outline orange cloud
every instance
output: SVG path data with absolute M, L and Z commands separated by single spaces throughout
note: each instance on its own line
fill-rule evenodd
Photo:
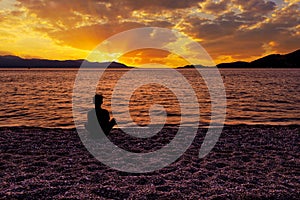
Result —
M 78 28 L 64 30 L 60 31 L 50 32 L 49 35 L 54 38 L 58 40 L 63 44 L 71 46 L 77 48 L 79 48 L 87 50 L 91 50 L 93 49 L 100 43 L 104 40 L 111 36 L 120 32 L 134 28 L 142 27 L 145 25 L 141 24 L 132 22 L 127 22 L 129 23 L 113 24 L 103 24 L 86 26 Z
M 231 1 L 225 0 L 216 1 L 212 0 L 155 0 L 151 1 L 113 0 L 106 1 L 102 0 L 75 0 L 71 1 L 67 0 L 0 0 L 0 53 L 9 53 L 21 56 L 38 57 L 57 59 L 83 58 L 102 41 L 116 33 L 134 28 L 149 26 L 156 26 L 176 29 L 200 42 L 216 62 L 254 59 L 270 52 L 285 53 L 299 48 L 300 34 L 299 35 L 300 14 L 299 1 L 281 1 L 259 0 L 235 0 Z M 128 63 L 151 61 L 164 62 L 172 66 L 183 63 L 175 55 L 162 53 L 161 57 L 155 53 L 144 52 L 141 59 L 134 52 L 123 56 L 121 60 Z M 128 41 L 122 41 L 117 48 L 128 45 Z
M 132 51 L 121 56 L 118 60 L 118 61 L 126 64 L 130 66 L 140 66 L 140 65 L 152 63 L 156 64 L 166 65 L 170 67 L 175 67 L 184 66 L 189 64 L 185 59 L 177 55 L 176 55 L 164 50 L 154 49 L 140 49 L 142 50 L 138 50 Z

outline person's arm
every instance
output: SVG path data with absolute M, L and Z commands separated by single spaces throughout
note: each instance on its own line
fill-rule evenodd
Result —
M 115 119 L 113 117 L 110 121 L 110 123 L 111 127 L 112 127 L 117 124 Z
M 114 126 L 116 125 L 116 120 L 114 118 L 110 119 L 110 115 L 108 111 L 106 109 L 107 120 L 108 118 L 108 126 L 110 131 L 113 127 Z

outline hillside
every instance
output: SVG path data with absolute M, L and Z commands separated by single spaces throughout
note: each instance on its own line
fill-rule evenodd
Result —
M 60 61 L 56 60 L 36 59 L 25 59 L 15 56 L 0 56 L 0 68 L 79 68 L 84 60 L 70 60 Z M 109 63 L 104 63 L 90 62 L 86 61 L 86 66 L 87 66 L 91 68 L 102 68 L 106 67 Z M 129 67 L 123 64 L 115 62 L 111 62 L 113 63 L 110 63 L 109 68 L 129 68 Z
M 272 54 L 258 59 L 251 62 L 240 61 L 229 63 L 222 63 L 217 65 L 218 68 L 300 68 L 300 49 L 290 53 L 284 55 L 278 54 Z M 79 68 L 84 60 L 69 60 L 61 61 L 57 60 L 37 59 L 25 59 L 15 56 L 0 56 L 0 68 Z M 86 61 L 86 65 L 90 68 L 102 68 L 106 67 L 109 63 L 105 63 L 90 62 Z M 132 68 L 121 63 L 113 62 L 109 64 L 109 68 Z M 189 65 L 182 67 L 178 67 L 181 69 L 187 69 L 192 68 L 195 66 Z M 200 65 L 196 65 L 197 68 L 202 68 L 205 66 Z
M 278 54 L 272 54 L 258 59 L 251 62 L 244 62 L 240 61 L 231 63 L 226 63 L 218 64 L 217 67 L 220 68 L 300 68 L 300 49 L 291 53 L 285 54 L 284 55 Z

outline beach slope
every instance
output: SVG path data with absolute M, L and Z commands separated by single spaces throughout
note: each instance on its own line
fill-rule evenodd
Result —
M 197 157 L 206 129 L 199 129 L 197 136 L 189 149 L 176 162 L 165 168 L 154 172 L 143 174 L 131 174 L 114 170 L 104 165 L 91 156 L 81 142 L 76 130 L 51 129 L 22 127 L 8 128 L 0 128 L 0 199 L 89 199 L 171 199 L 290 199 L 297 199 L 300 195 L 300 162 L 299 158 L 300 146 L 300 126 L 226 126 L 218 142 L 209 155 L 201 159 Z M 115 143 L 123 148 L 127 147 L 130 140 L 123 134 L 119 134 L 119 129 L 114 129 L 110 137 Z M 153 143 L 138 142 L 133 145 L 135 149 L 148 150 Z M 165 129 L 165 135 L 173 134 L 174 129 Z M 163 140 L 157 139 L 158 144 Z

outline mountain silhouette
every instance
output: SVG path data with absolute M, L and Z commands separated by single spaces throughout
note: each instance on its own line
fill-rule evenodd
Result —
M 103 68 L 108 66 L 108 68 L 133 68 L 121 63 L 115 62 L 101 62 L 103 63 L 95 62 L 90 62 L 83 60 L 69 60 L 61 61 L 57 60 L 37 59 L 24 59 L 16 56 L 12 56 L 8 55 L 9 56 L 0 56 L 0 68 L 79 68 L 84 61 L 86 67 L 93 68 Z M 284 55 L 278 54 L 272 54 L 258 59 L 251 62 L 240 61 L 228 63 L 222 63 L 217 65 L 218 68 L 300 68 L 300 49 L 290 53 Z M 185 69 L 194 68 L 193 64 L 182 67 L 177 67 L 181 69 Z M 206 66 L 200 65 L 195 65 L 196 68 L 202 68 Z
M 229 63 L 222 63 L 217 65 L 218 68 L 300 68 L 300 49 L 291 53 L 285 54 L 284 55 L 278 54 L 272 54 L 258 59 L 251 62 L 245 62 L 241 61 Z
M 0 56 L 0 68 L 79 68 L 83 62 L 85 60 L 69 60 L 61 61 L 57 60 L 37 59 L 24 59 L 16 56 L 12 56 L 8 55 L 10 56 Z M 86 66 L 90 68 L 103 68 L 107 66 L 107 64 L 109 68 L 131 68 L 123 64 L 115 62 L 105 62 L 101 63 L 95 62 L 91 62 L 85 61 L 85 66 Z

